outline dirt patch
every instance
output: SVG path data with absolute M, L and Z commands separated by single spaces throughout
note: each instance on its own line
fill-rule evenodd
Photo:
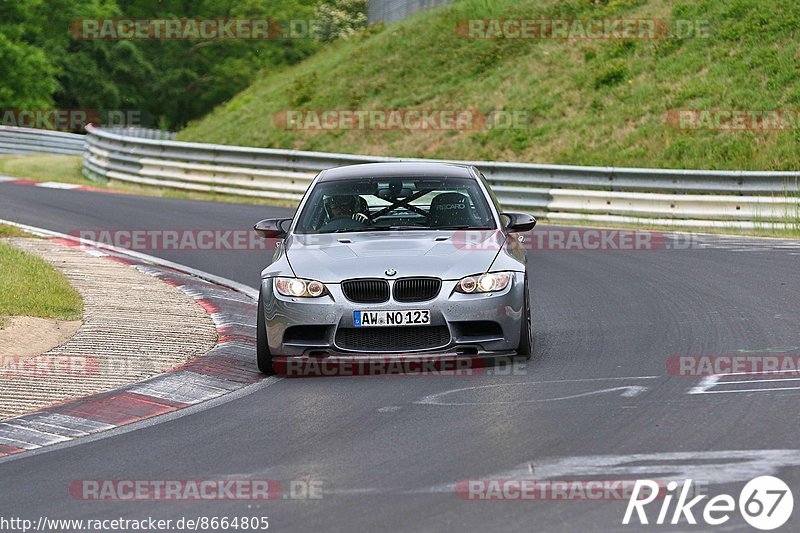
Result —
M 0 331 L 0 356 L 14 358 L 40 355 L 64 343 L 74 335 L 83 322 L 79 320 L 68 321 L 46 318 L 19 316 L 3 318 L 4 326 Z

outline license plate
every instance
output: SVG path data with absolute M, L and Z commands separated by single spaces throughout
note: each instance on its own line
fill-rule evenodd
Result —
M 405 310 L 403 311 L 354 311 L 354 327 L 381 326 L 430 325 L 430 310 Z

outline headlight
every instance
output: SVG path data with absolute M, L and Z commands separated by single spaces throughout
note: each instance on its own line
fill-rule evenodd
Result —
M 275 279 L 275 289 L 282 295 L 292 297 L 319 297 L 327 293 L 327 289 L 323 283 L 315 280 L 308 280 L 297 278 L 289 278 L 279 277 Z
M 505 289 L 510 281 L 511 277 L 511 273 L 507 272 L 491 273 L 479 274 L 462 278 L 457 284 L 455 290 L 461 293 L 481 293 L 497 291 Z

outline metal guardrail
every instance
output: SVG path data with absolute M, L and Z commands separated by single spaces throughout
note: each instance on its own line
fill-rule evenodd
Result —
M 417 12 L 429 9 L 433 7 L 449 4 L 452 0 L 369 0 L 367 7 L 367 20 L 368 24 L 382 23 L 386 24 L 402 20 Z
M 800 172 L 774 172 L 675 170 L 635 168 L 584 167 L 477 161 L 453 161 L 474 165 L 482 171 L 505 208 L 525 211 L 556 221 L 615 223 L 641 223 L 690 227 L 716 227 L 747 228 L 768 226 L 778 228 L 800 226 Z M 300 199 L 316 172 L 328 168 L 350 164 L 387 161 L 439 161 L 234 146 L 147 139 L 122 135 L 89 126 L 83 172 L 92 179 L 107 179 L 162 187 L 296 201 Z
M 103 131 L 119 135 L 158 140 L 174 140 L 176 134 L 175 132 L 149 128 L 135 127 L 125 127 L 121 128 L 103 128 Z
M 84 135 L 45 130 L 5 126 L 0 126 L 0 154 L 30 154 L 41 153 L 71 155 L 82 155 L 84 150 Z
M 721 171 L 569 166 L 475 161 L 452 161 L 476 166 L 482 171 L 505 208 L 529 212 L 552 221 L 647 224 L 693 227 L 752 228 L 761 227 L 800 228 L 800 172 Z M 173 133 L 139 129 L 107 130 L 89 126 L 87 136 L 22 128 L 0 127 L 0 153 L 36 153 L 83 154 L 83 173 L 91 179 L 119 181 L 157 187 L 255 197 L 293 202 L 299 201 L 318 170 L 350 164 L 387 161 L 440 161 L 207 144 L 173 141 Z

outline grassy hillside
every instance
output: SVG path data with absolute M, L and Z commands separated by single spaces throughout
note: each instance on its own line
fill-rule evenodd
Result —
M 256 83 L 179 134 L 182 140 L 369 154 L 570 164 L 684 168 L 797 170 L 800 166 L 800 124 L 790 131 L 724 131 L 679 129 L 666 123 L 667 111 L 681 109 L 724 110 L 800 109 L 800 53 L 797 36 L 800 26 L 800 1 L 788 0 L 463 0 L 443 9 L 423 13 L 400 23 L 330 46 L 300 64 L 283 70 L 263 72 Z M 477 18 L 652 18 L 708 21 L 708 37 L 643 40 L 563 40 L 464 39 L 456 31 L 457 22 Z M 526 127 L 469 131 L 288 130 L 275 126 L 274 114 L 297 109 L 476 109 L 487 114 L 497 110 L 524 111 L 530 119 Z

